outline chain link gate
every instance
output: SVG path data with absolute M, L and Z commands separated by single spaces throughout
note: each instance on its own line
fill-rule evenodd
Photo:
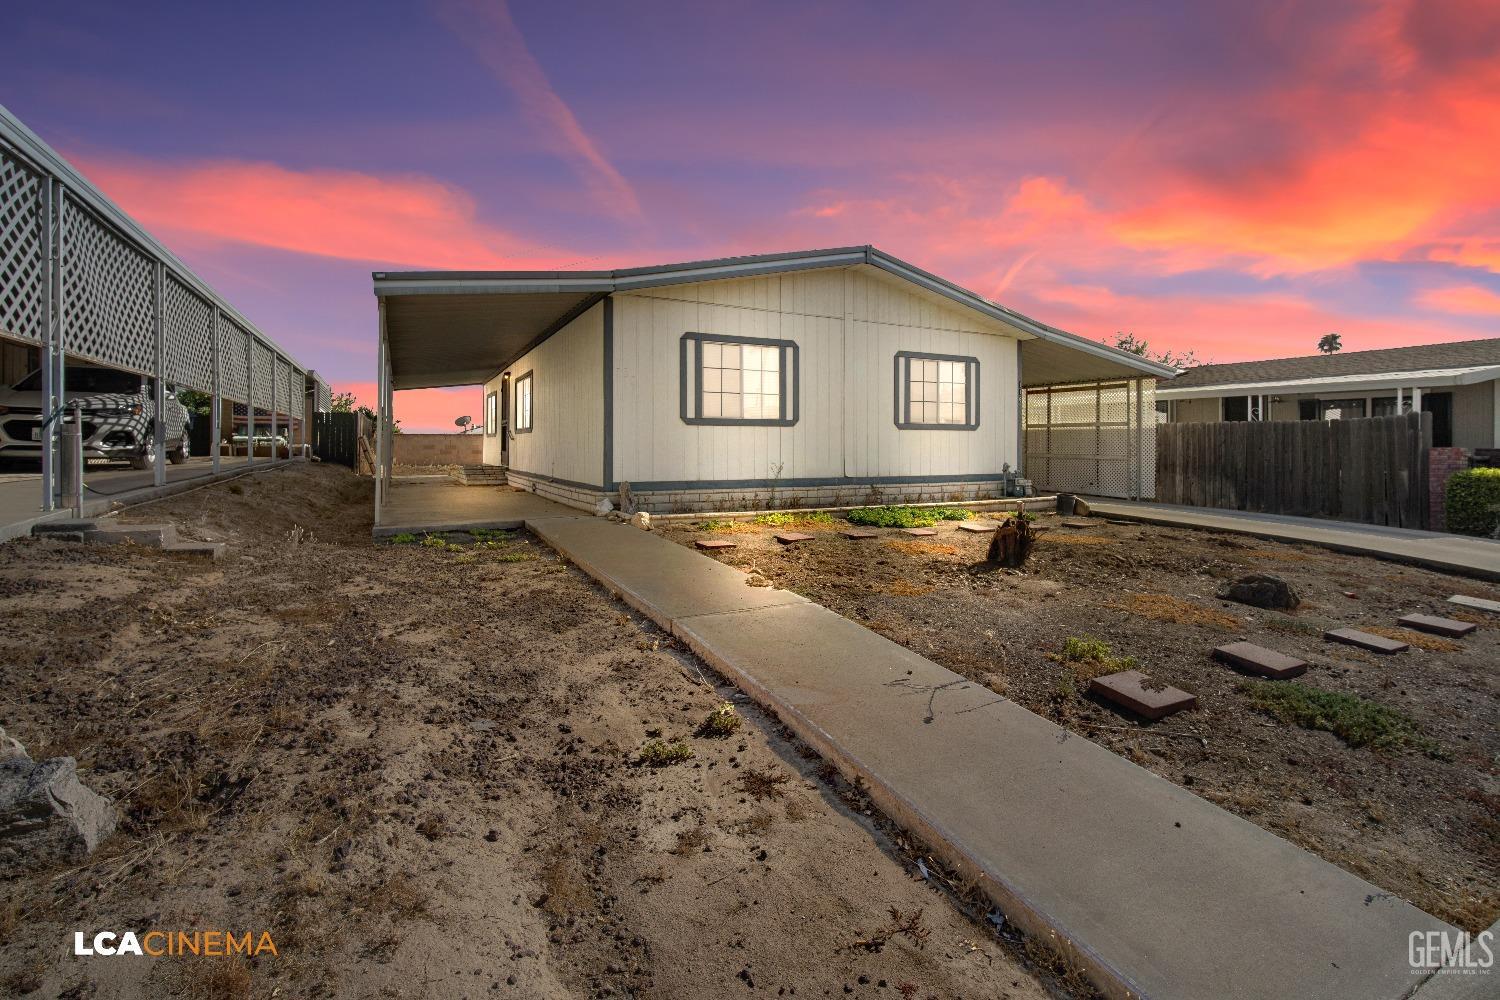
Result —
M 1151 499 L 1155 494 L 1156 379 L 1146 378 L 1037 387 L 1025 390 L 1025 471 L 1039 491 L 1062 492 L 1132 499 Z

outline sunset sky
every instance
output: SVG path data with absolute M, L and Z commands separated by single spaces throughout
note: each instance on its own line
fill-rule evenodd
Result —
M 1152 344 L 1220 361 L 1311 353 L 1322 333 L 1339 331 L 1347 351 L 1500 335 L 1500 2 L 1048 3 L 509 3 L 480 0 L 354 4 L 35 4 L 9 8 L 0 100 L 292 353 L 342 388 L 372 399 L 376 312 L 369 273 L 376 269 L 613 267 L 868 242 L 1041 320 L 1097 339 L 1128 330 Z M 480 413 L 478 389 L 398 394 L 397 415 L 409 429 L 451 430 L 454 416 Z

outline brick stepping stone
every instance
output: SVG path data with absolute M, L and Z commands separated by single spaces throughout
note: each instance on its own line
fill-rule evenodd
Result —
M 737 547 L 736 543 L 723 540 L 696 540 L 694 544 L 698 549 L 715 551 L 733 549 Z
M 811 540 L 815 537 L 809 534 L 792 532 L 778 533 L 773 536 L 776 541 L 784 545 L 789 545 L 795 543 Z
M 1463 637 L 1476 630 L 1475 624 L 1438 616 L 1415 613 L 1398 618 L 1397 624 L 1415 630 L 1452 638 Z
M 1140 670 L 1129 670 L 1093 679 L 1090 686 L 1091 691 L 1148 719 L 1155 721 L 1186 709 L 1195 708 L 1197 704 L 1195 696 L 1169 686 L 1157 686 Z
M 1286 679 L 1303 674 L 1309 666 L 1305 661 L 1249 642 L 1235 642 L 1214 648 L 1213 655 L 1216 659 L 1257 675 L 1273 679 Z
M 1341 628 L 1326 632 L 1323 636 L 1325 640 L 1349 645 L 1379 653 L 1390 654 L 1408 650 L 1409 644 L 1352 628 Z
M 1455 595 L 1448 598 L 1449 602 L 1476 609 L 1494 613 L 1500 613 L 1500 602 L 1462 595 Z
M 917 537 L 927 537 L 934 536 L 938 534 L 936 530 L 929 528 L 909 528 L 904 530 L 906 534 Z
M 998 522 L 984 523 L 978 523 L 971 521 L 965 521 L 958 524 L 959 530 L 974 533 L 984 533 L 988 534 L 993 533 L 998 526 Z
M 879 533 L 875 531 L 862 529 L 848 529 L 840 532 L 843 537 L 852 540 L 859 540 L 879 537 Z

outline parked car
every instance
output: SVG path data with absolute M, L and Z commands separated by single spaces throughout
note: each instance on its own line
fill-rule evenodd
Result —
M 75 402 L 79 407 L 83 423 L 84 457 L 129 462 L 133 468 L 151 468 L 155 460 L 155 380 L 147 376 L 88 364 L 68 364 L 65 374 L 65 409 L 69 417 Z M 39 369 L 11 387 L 0 387 L 0 454 L 9 457 L 40 457 L 43 418 L 42 374 Z M 188 430 L 192 417 L 170 388 L 165 397 L 163 417 L 168 460 L 177 465 L 186 461 L 190 454 Z

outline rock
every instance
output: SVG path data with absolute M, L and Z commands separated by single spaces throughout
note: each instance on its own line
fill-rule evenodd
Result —
M 16 759 L 29 760 L 29 756 L 22 745 L 16 740 L 8 735 L 3 727 L 0 727 L 0 762 Z
M 631 486 L 629 482 L 620 482 L 618 485 L 618 493 L 619 509 L 627 515 L 633 515 L 636 511 Z
M 0 871 L 37 867 L 54 863 L 76 862 L 86 857 L 115 829 L 117 814 L 111 800 L 84 787 L 78 780 L 73 757 L 59 757 L 36 763 L 22 757 L 0 762 Z
M 1294 589 L 1284 579 L 1268 574 L 1251 574 L 1236 581 L 1217 594 L 1219 598 L 1261 608 L 1287 610 L 1296 608 L 1300 603 L 1300 598 Z
M 595 512 L 597 516 L 607 516 L 614 510 L 614 506 L 608 498 L 602 498 L 595 504 Z
M 652 526 L 650 513 L 645 511 L 638 511 L 630 516 L 630 523 L 635 526 L 643 530 L 650 531 Z
M 1081 517 L 1088 517 L 1091 513 L 1091 509 L 1088 503 L 1082 498 L 1075 498 L 1074 502 L 1073 515 Z

